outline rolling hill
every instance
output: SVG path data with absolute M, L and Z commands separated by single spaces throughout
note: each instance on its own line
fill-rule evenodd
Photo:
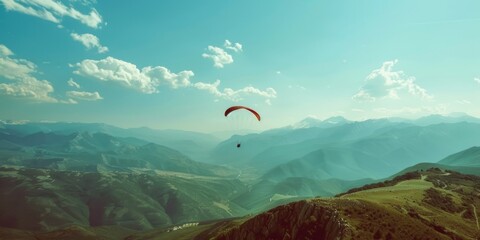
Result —
M 245 214 L 245 210 L 231 201 L 240 193 L 245 192 L 245 185 L 236 179 L 230 179 L 160 171 L 155 171 L 151 173 L 93 172 L 85 172 L 32 169 L 17 167 L 0 167 L 0 226 L 4 227 L 38 231 L 53 230 L 73 225 L 91 227 L 115 225 L 130 229 L 143 230 L 195 221 L 226 218 Z
M 480 168 L 480 147 L 472 147 L 470 148 L 455 154 L 449 156 L 444 159 L 441 160 L 437 163 L 441 164 L 453 166 L 475 167 Z
M 24 136 L 4 133 L 0 133 L 0 164 L 23 166 L 33 168 L 46 168 L 62 170 L 89 171 L 108 171 L 159 170 L 189 173 L 204 175 L 236 175 L 236 172 L 223 167 L 197 162 L 173 149 L 134 138 L 120 138 L 101 133 L 77 132 L 66 135 L 50 132 L 38 132 Z
M 386 181 L 354 189 L 333 198 L 316 198 L 294 202 L 279 206 L 254 216 L 211 221 L 204 221 L 193 224 L 179 224 L 175 227 L 158 228 L 143 232 L 130 233 L 120 226 L 114 227 L 79 227 L 71 226 L 44 233 L 16 230 L 9 228 L 0 228 L 0 233 L 11 238 L 36 239 L 45 239 L 49 236 L 67 236 L 71 239 L 93 239 L 101 237 L 105 239 L 116 239 L 110 236 L 119 236 L 117 239 L 198 239 L 348 239 L 475 239 L 480 237 L 479 225 L 480 191 L 480 177 L 435 169 L 411 172 Z M 112 230 L 111 235 L 105 233 Z

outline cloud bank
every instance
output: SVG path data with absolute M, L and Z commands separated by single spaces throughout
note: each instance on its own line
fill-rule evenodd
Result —
M 87 59 L 74 65 L 75 68 L 74 73 L 107 82 L 119 84 L 127 88 L 132 89 L 147 94 L 157 93 L 162 85 L 174 89 L 185 88 L 189 87 L 208 92 L 216 97 L 232 101 L 237 101 L 241 100 L 243 96 L 254 95 L 262 97 L 266 99 L 268 104 L 270 99 L 276 98 L 277 94 L 273 88 L 269 88 L 262 90 L 249 86 L 236 90 L 229 88 L 219 89 L 220 83 L 220 79 L 212 83 L 208 83 L 200 82 L 192 83 L 191 79 L 195 74 L 191 71 L 187 70 L 176 73 L 171 72 L 170 70 L 162 66 L 148 66 L 140 69 L 134 64 L 111 57 L 100 60 L 93 60 Z
M 401 71 L 393 71 L 392 67 L 399 61 L 396 60 L 384 62 L 381 68 L 373 70 L 365 79 L 365 83 L 359 91 L 352 98 L 358 101 L 374 101 L 385 98 L 396 99 L 400 99 L 399 93 L 403 92 L 413 96 L 417 96 L 423 99 L 429 99 L 434 98 L 428 94 L 426 90 L 415 83 L 415 77 L 411 76 L 407 76 Z
M 33 74 L 37 73 L 37 66 L 29 60 L 12 58 L 13 52 L 4 45 L 0 44 L 0 77 L 8 80 L 11 82 L 4 83 L 0 83 L 0 94 L 3 95 L 20 98 L 26 98 L 36 102 L 58 102 L 58 100 L 50 96 L 54 89 L 50 82 L 46 80 L 38 80 Z
M 72 6 L 68 7 L 63 4 L 59 1 L 49 0 L 0 0 L 8 11 L 15 11 L 40 18 L 55 23 L 60 24 L 64 16 L 65 17 L 69 17 L 82 23 L 83 24 L 93 28 L 98 28 L 100 23 L 102 22 L 102 18 L 98 12 L 94 8 L 87 14 L 82 13 L 76 9 Z
M 224 88 L 223 90 L 219 90 L 219 86 L 221 82 L 220 80 L 217 80 L 213 83 L 208 83 L 198 82 L 193 84 L 193 87 L 197 89 L 206 91 L 217 97 L 227 100 L 235 101 L 236 102 L 242 100 L 244 96 L 253 95 L 259 96 L 265 98 L 267 104 L 270 104 L 270 99 L 277 98 L 277 92 L 272 88 L 266 88 L 265 90 L 261 90 L 250 86 L 235 90 L 230 88 Z
M 139 69 L 134 64 L 111 57 L 100 60 L 93 60 L 87 59 L 75 65 L 78 69 L 73 72 L 77 74 L 94 78 L 99 80 L 118 83 L 125 87 L 149 94 L 158 92 L 157 87 L 162 84 L 168 85 L 174 88 L 182 87 L 190 85 L 190 78 L 194 75 L 192 71 L 184 71 L 177 73 L 172 73 L 166 68 L 161 66 L 151 67 L 150 66 Z

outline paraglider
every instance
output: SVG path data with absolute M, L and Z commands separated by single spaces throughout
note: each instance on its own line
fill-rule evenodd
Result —
M 244 109 L 251 112 L 258 120 L 259 121 L 261 120 L 261 116 L 254 110 L 250 108 L 243 106 L 233 106 L 231 107 L 230 107 L 226 110 L 224 116 L 225 114 L 225 118 L 226 117 L 232 112 L 237 110 Z
M 243 106 L 232 106 L 227 109 L 224 114 L 226 118 L 231 112 L 243 109 L 248 111 L 252 113 L 259 122 L 261 119 L 261 118 L 260 114 L 251 108 Z M 236 147 L 239 148 L 241 147 L 241 143 L 237 143 Z

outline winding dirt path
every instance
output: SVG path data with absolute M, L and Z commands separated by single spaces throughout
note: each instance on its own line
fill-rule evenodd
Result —
M 475 205 L 473 203 L 472 206 L 474 211 L 474 215 L 476 220 L 477 228 L 478 229 L 480 230 L 479 222 L 477 214 Z

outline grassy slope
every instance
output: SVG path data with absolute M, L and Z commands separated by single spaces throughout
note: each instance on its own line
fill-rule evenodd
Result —
M 344 195 L 339 200 L 341 205 L 358 203 L 370 205 L 362 212 L 346 208 L 343 209 L 343 213 L 358 227 L 358 236 L 367 235 L 373 231 L 379 230 L 384 237 L 390 232 L 394 239 L 408 237 L 420 237 L 435 236 L 441 239 L 449 239 L 449 236 L 458 236 L 464 239 L 471 239 L 478 234 L 473 219 L 467 219 L 461 215 L 469 208 L 468 204 L 463 207 L 462 195 L 452 190 L 458 186 L 450 185 L 452 189 L 435 187 L 433 183 L 426 180 L 424 175 L 423 179 L 407 180 L 392 186 L 371 189 Z M 454 212 L 449 212 L 425 202 L 425 195 L 427 190 L 432 188 L 439 191 L 445 196 L 449 196 L 453 199 L 454 205 L 460 209 Z M 374 223 L 379 221 L 380 219 L 382 223 L 382 228 L 377 228 Z M 473 204 L 480 207 L 480 201 L 476 200 Z M 444 229 L 447 234 L 440 234 L 440 229 Z
M 247 235 L 235 235 L 234 233 L 252 234 L 257 237 L 262 236 L 264 229 L 277 229 L 282 226 L 270 226 L 272 222 L 281 222 L 285 215 L 279 219 L 277 215 L 284 210 L 295 211 L 290 213 L 286 220 L 296 228 L 304 230 L 306 224 L 310 226 L 324 226 L 316 229 L 340 229 L 334 225 L 341 223 L 343 239 L 475 239 L 480 237 L 480 232 L 476 224 L 480 202 L 480 178 L 468 175 L 463 175 L 453 172 L 443 172 L 439 169 L 420 173 L 416 175 L 400 178 L 388 185 L 361 190 L 333 198 L 317 198 L 306 201 L 280 206 L 265 213 L 255 216 L 250 216 L 238 219 L 201 223 L 200 225 L 169 232 L 165 228 L 131 234 L 127 239 L 207 239 L 218 237 L 225 239 L 241 239 Z M 20 236 L 32 233 L 18 232 L 14 236 Z M 285 229 L 281 231 L 297 232 L 293 229 Z M 313 231 L 308 234 L 317 234 L 313 228 L 308 228 Z M 296 219 L 294 223 L 290 222 L 290 217 Z M 84 230 L 92 232 L 91 228 Z M 300 204 L 301 208 L 295 208 Z M 244 226 L 250 226 L 247 230 Z
M 245 186 L 237 180 L 170 172 L 156 172 L 151 174 L 139 173 L 90 173 L 2 167 L 0 173 L 0 226 L 33 230 L 51 230 L 74 224 L 85 226 L 101 226 L 114 224 L 127 228 L 144 230 L 162 226 L 209 219 L 225 218 L 244 214 L 244 209 L 230 201 L 239 193 L 245 191 Z
M 440 169 L 456 171 L 464 174 L 468 174 L 480 176 L 480 167 L 457 166 L 446 165 L 437 163 L 436 163 L 420 163 L 413 166 L 409 167 L 390 177 L 391 178 L 393 177 L 402 175 L 408 172 L 417 171 L 424 171 L 431 168 L 440 168 Z
M 326 199 L 318 198 L 307 201 L 307 208 L 291 215 L 292 219 L 305 214 L 305 209 L 319 208 L 330 209 L 330 212 L 338 215 L 346 228 L 343 232 L 343 239 L 475 239 L 480 237 L 480 232 L 476 224 L 476 216 L 480 207 L 480 190 L 479 179 L 472 176 L 443 172 L 437 170 L 422 173 L 419 179 L 400 180 L 390 186 L 377 187 L 346 194 L 340 197 Z M 280 226 L 270 226 L 272 222 L 264 222 L 265 226 L 263 227 L 245 229 L 246 226 L 252 227 L 252 223 L 259 224 L 268 218 L 277 223 L 281 220 L 274 217 L 281 211 L 290 209 L 298 203 L 293 203 L 270 210 L 266 213 L 225 224 L 221 227 L 211 228 L 205 231 L 199 229 L 197 239 L 204 239 L 199 236 L 218 237 L 225 239 L 242 239 L 238 233 L 249 234 L 258 237 L 265 233 L 263 229 L 276 228 Z M 300 219 L 297 226 L 299 230 L 305 224 L 323 219 L 315 225 L 336 225 L 335 221 L 328 223 L 329 219 L 339 219 L 331 216 L 311 216 L 307 214 L 304 219 Z

